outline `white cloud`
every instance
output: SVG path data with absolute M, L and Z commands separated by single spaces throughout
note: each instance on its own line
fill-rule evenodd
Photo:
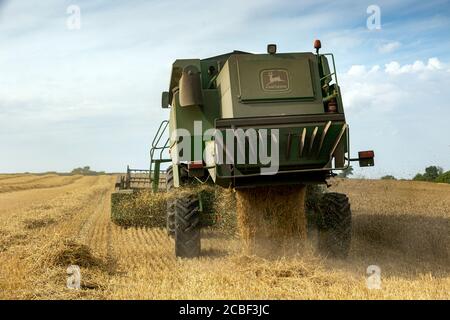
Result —
M 442 63 L 440 62 L 438 58 L 434 57 L 428 60 L 428 66 L 433 69 L 442 69 L 443 67 Z
M 379 65 L 375 65 L 371 68 L 370 73 L 374 73 L 378 71 L 379 71 L 380 67 Z
M 433 58 L 429 58 L 426 64 L 420 60 L 415 61 L 413 64 L 406 64 L 402 66 L 396 61 L 393 61 L 385 65 L 385 72 L 389 74 L 394 75 L 409 73 L 425 72 L 426 71 L 441 70 L 445 66 L 440 62 L 438 58 L 434 57 Z
M 394 42 L 389 42 L 382 44 L 378 46 L 378 51 L 383 54 L 390 53 L 400 48 L 401 44 L 401 43 L 397 41 L 392 41 Z
M 450 118 L 450 110 L 447 103 L 450 99 L 450 92 L 443 84 L 450 83 L 450 74 L 447 70 L 447 64 L 442 62 L 437 58 L 431 58 L 424 62 L 419 60 L 409 64 L 402 64 L 396 61 L 388 62 L 383 69 L 378 66 L 354 65 L 346 72 L 340 75 L 340 84 L 342 91 L 344 105 L 352 133 L 351 137 L 353 150 L 362 150 L 368 148 L 374 148 L 377 154 L 376 167 L 372 170 L 356 170 L 356 172 L 368 176 L 376 177 L 386 174 L 393 174 L 397 176 L 409 177 L 431 163 L 450 169 L 450 154 L 446 137 L 450 136 L 450 128 L 447 123 Z
M 380 66 L 379 65 L 375 65 L 371 67 L 369 71 L 367 71 L 367 69 L 365 65 L 352 65 L 346 75 L 359 77 L 374 73 L 378 72 L 380 70 Z
M 346 73 L 350 76 L 360 76 L 365 74 L 366 72 L 366 67 L 363 65 L 352 65 L 348 72 Z
M 398 62 L 394 61 L 387 63 L 383 69 L 378 65 L 370 67 L 363 65 L 352 65 L 347 72 L 342 74 L 340 78 L 342 87 L 344 92 L 343 96 L 346 108 L 356 110 L 360 108 L 368 108 L 375 107 L 379 110 L 391 110 L 400 106 L 402 101 L 419 95 L 424 92 L 423 88 L 428 88 L 427 93 L 440 91 L 442 87 L 435 85 L 438 83 L 446 83 L 450 82 L 449 76 L 444 67 L 446 65 L 437 58 L 433 57 L 428 59 L 427 63 L 418 60 L 411 64 L 406 64 L 402 65 Z M 409 74 L 416 74 L 421 76 L 411 78 Z

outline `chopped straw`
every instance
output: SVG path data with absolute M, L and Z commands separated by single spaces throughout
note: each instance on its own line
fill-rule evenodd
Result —
M 244 250 L 247 254 L 268 255 L 283 255 L 291 252 L 293 253 L 303 247 L 307 236 L 305 211 L 304 204 L 306 187 L 302 185 L 292 186 L 262 187 L 243 189 L 238 189 L 236 193 L 238 225 L 244 246 Z

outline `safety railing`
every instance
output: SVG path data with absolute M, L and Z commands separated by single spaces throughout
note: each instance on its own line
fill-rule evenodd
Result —
M 150 161 L 149 176 L 152 186 L 154 192 L 158 191 L 160 182 L 161 164 L 165 162 L 169 162 L 172 160 L 169 158 L 163 158 L 164 152 L 165 150 L 169 149 L 169 138 L 165 139 L 163 137 L 167 130 L 169 123 L 168 119 L 161 122 L 161 123 L 154 137 L 150 151 Z

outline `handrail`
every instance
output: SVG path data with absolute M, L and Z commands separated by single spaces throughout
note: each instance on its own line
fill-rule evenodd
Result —
M 319 55 L 324 56 L 330 56 L 332 61 L 333 67 L 333 72 L 326 76 L 321 78 L 320 81 L 321 81 L 328 76 L 330 76 L 334 75 L 335 80 L 337 87 L 338 85 L 338 80 L 337 75 L 335 62 L 334 55 L 331 53 L 324 53 Z
M 170 138 L 167 138 L 167 139 L 163 147 L 161 148 L 159 149 L 161 149 L 160 154 L 160 159 L 162 159 L 162 156 L 164 155 L 162 155 L 165 149 L 166 149 L 170 146 L 168 146 Z
M 171 161 L 168 159 L 163 159 L 163 152 L 170 147 L 169 146 L 170 138 L 167 138 L 163 144 L 160 143 L 162 138 L 166 131 L 169 124 L 169 120 L 163 120 L 160 125 L 153 139 L 152 143 L 152 147 L 150 150 L 150 164 L 149 177 L 152 184 L 152 188 L 155 193 L 158 189 L 159 181 L 159 175 L 161 171 L 160 166 L 161 163 Z M 155 159 L 155 152 L 159 149 L 159 159 Z
M 324 79 L 329 77 L 333 75 L 336 75 L 336 72 L 334 72 L 329 74 L 325 76 L 324 75 L 321 79 L 320 77 L 320 81 L 324 80 Z
M 160 142 L 162 137 L 167 129 L 169 122 L 168 120 L 163 120 L 160 125 L 156 133 L 152 142 L 152 147 L 150 151 L 151 165 L 153 162 L 154 154 L 156 150 L 161 150 L 160 155 L 160 159 L 162 159 L 162 154 L 167 147 L 168 141 L 169 143 L 169 137 L 166 141 L 163 146 L 158 146 Z M 150 165 L 150 169 L 151 171 L 151 167 Z
M 155 148 L 156 148 L 169 123 L 169 121 L 167 120 L 163 120 L 160 125 L 156 133 L 152 142 L 152 147 Z

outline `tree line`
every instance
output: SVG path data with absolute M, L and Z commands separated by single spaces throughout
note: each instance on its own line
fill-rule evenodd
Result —
M 70 174 L 75 175 L 102 175 L 106 173 L 103 171 L 95 171 L 91 170 L 89 166 L 83 166 L 85 167 L 81 167 L 73 169 L 70 173 Z
M 435 166 L 428 166 L 423 173 L 417 173 L 412 180 L 417 181 L 437 182 L 442 183 L 450 183 L 450 171 L 444 171 L 443 167 Z M 354 167 L 350 166 L 337 175 L 342 178 L 346 178 L 353 174 L 353 168 Z M 392 175 L 386 175 L 381 177 L 382 180 L 398 180 Z

